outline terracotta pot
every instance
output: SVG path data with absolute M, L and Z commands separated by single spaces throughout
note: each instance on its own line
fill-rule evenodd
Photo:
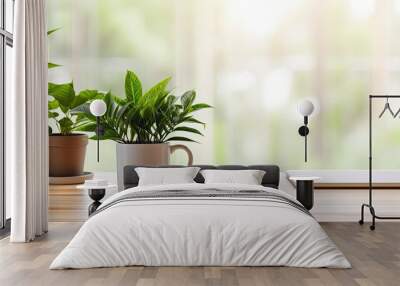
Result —
M 193 157 L 192 153 L 189 148 L 184 145 L 179 144 L 177 145 L 169 145 L 169 143 L 151 144 L 126 144 L 116 143 L 117 159 L 117 166 L 118 188 L 119 192 L 123 190 L 123 173 L 124 167 L 128 165 L 145 166 L 157 166 L 168 165 L 170 160 L 170 155 L 177 150 L 180 149 L 184 150 L 188 156 L 188 165 L 192 165 L 193 161 Z
M 84 162 L 85 161 L 86 149 L 88 142 L 88 136 L 84 134 L 77 134 L 65 135 L 57 134 L 53 134 L 49 136 L 49 177 L 61 177 L 78 176 L 83 174 Z

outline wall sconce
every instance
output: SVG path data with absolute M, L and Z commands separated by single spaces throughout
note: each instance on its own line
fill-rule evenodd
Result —
M 96 115 L 96 127 L 97 147 L 97 162 L 99 162 L 99 140 L 100 136 L 104 135 L 104 131 L 100 124 L 100 117 L 104 115 L 106 113 L 107 109 L 106 103 L 103 100 L 97 99 L 90 104 L 90 111 L 95 117 Z
M 312 114 L 314 110 L 314 106 L 312 102 L 308 100 L 305 100 L 300 103 L 298 107 L 298 111 L 304 118 L 304 125 L 299 128 L 298 130 L 299 134 L 305 138 L 305 162 L 307 162 L 307 136 L 309 133 L 309 128 L 307 127 L 308 123 L 308 117 Z

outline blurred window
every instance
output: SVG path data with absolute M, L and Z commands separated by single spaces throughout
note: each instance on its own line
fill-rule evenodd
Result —
M 193 88 L 198 91 L 199 98 L 212 104 L 215 108 L 202 114 L 207 122 L 206 136 L 200 139 L 201 145 L 191 145 L 195 152 L 195 160 L 199 163 L 276 163 L 285 168 L 368 168 L 368 137 L 367 106 L 369 93 L 400 93 L 400 40 L 396 33 L 400 27 L 400 1 L 353 0 L 139 0 L 60 0 L 48 2 L 49 28 L 59 27 L 63 28 L 49 39 L 50 60 L 64 66 L 49 73 L 52 81 L 68 81 L 73 79 L 77 88 L 94 88 L 113 91 L 123 96 L 123 79 L 127 69 L 135 70 L 143 80 L 146 87 L 171 74 L 175 80 L 171 87 L 180 90 Z M 388 158 L 400 157 L 400 134 L 396 121 L 385 119 L 377 123 L 374 144 L 377 168 L 398 168 L 397 162 Z M 296 133 L 303 120 L 296 110 L 298 102 L 309 97 L 318 107 L 310 120 L 309 163 L 305 166 L 303 162 L 303 138 Z M 103 142 L 102 163 L 96 164 L 94 144 L 89 146 L 86 166 L 87 170 L 115 170 L 115 148 L 113 142 Z M 382 107 L 379 102 L 374 108 L 378 111 Z M 400 107 L 400 102 L 393 101 L 393 106 Z

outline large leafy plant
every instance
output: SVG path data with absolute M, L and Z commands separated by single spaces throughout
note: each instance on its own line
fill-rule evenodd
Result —
M 176 96 L 168 89 L 168 85 L 171 79 L 169 77 L 161 81 L 144 93 L 141 82 L 135 73 L 128 70 L 125 79 L 125 98 L 120 98 L 110 93 L 98 94 L 97 98 L 102 98 L 105 102 L 107 106 L 106 114 L 99 119 L 103 130 L 103 135 L 99 139 L 107 139 L 122 143 L 130 144 L 134 143 L 141 144 L 161 143 L 169 141 L 195 141 L 185 135 L 189 133 L 203 135 L 201 131 L 194 126 L 198 125 L 205 126 L 205 124 L 194 117 L 193 113 L 203 109 L 210 108 L 209 104 L 201 103 L 195 103 L 196 93 L 193 89 L 180 96 Z M 88 103 L 75 108 L 74 112 L 78 117 L 79 126 L 76 130 L 91 132 L 96 131 L 96 119 L 90 112 Z
M 70 135 L 73 131 L 79 127 L 79 118 L 71 111 L 75 108 L 95 98 L 98 93 L 96 90 L 84 90 L 77 94 L 74 89 L 73 82 L 60 84 L 48 82 L 48 93 L 49 97 L 48 104 L 48 119 L 54 120 L 59 132 L 63 135 Z M 47 67 L 50 69 L 61 66 L 57 64 L 49 62 Z M 47 32 L 48 36 L 60 29 L 56 28 Z M 49 127 L 49 134 L 53 133 L 52 127 Z

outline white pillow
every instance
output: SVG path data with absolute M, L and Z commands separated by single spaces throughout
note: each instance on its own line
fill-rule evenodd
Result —
M 141 186 L 153 185 L 176 184 L 194 183 L 194 179 L 198 173 L 200 169 L 199 167 L 193 167 L 171 168 L 153 168 L 139 167 L 134 169 L 138 175 L 139 179 L 138 185 Z
M 206 184 L 211 183 L 223 183 L 240 184 L 257 185 L 261 185 L 263 178 L 265 174 L 265 171 L 259 170 L 223 170 L 207 169 L 200 172 L 204 178 Z

